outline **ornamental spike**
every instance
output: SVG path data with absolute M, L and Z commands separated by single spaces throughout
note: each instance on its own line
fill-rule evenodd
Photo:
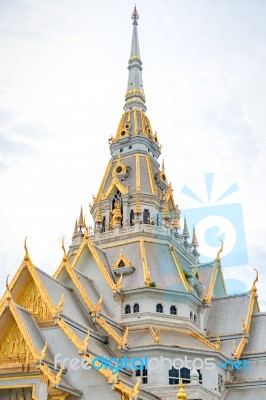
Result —
M 184 383 L 182 382 L 182 378 L 179 385 L 179 391 L 177 395 L 177 399 L 180 400 L 186 400 L 187 398 L 187 396 L 184 389 Z
M 83 209 L 81 205 L 81 207 L 80 214 L 78 222 L 78 227 L 81 232 L 81 228 L 84 228 L 84 224 Z
M 136 198 L 136 202 L 134 212 L 137 216 L 138 215 L 142 214 L 141 206 L 140 201 L 139 195 L 137 195 Z
M 185 216 L 184 221 L 183 236 L 185 240 L 186 242 L 187 240 L 190 236 L 187 225 L 186 217 Z
M 75 237 L 76 239 L 76 237 L 78 233 L 78 229 L 77 218 L 75 221 L 74 232 L 73 230 L 72 241 Z

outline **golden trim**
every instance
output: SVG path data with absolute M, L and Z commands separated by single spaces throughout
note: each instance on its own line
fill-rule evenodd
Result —
M 146 130 L 145 129 L 144 114 L 141 110 L 140 114 L 141 118 L 141 123 L 143 135 L 147 136 Z
M 113 163 L 111 159 L 108 164 L 103 178 L 97 195 L 96 198 L 96 202 L 99 202 L 101 195 L 102 192 L 107 180 L 107 178 L 110 172 L 112 164 Z
M 140 192 L 141 187 L 140 176 L 140 156 L 138 152 L 136 155 L 136 191 L 139 192 Z
M 205 300 L 208 304 L 210 302 L 212 298 L 215 285 L 218 272 L 221 265 L 220 262 L 220 255 L 223 250 L 223 241 L 217 254 L 216 259 L 216 260 L 210 283 L 209 290 L 207 296 L 204 297 L 204 302 Z
M 128 193 L 128 189 L 124 187 L 116 176 L 114 176 L 105 194 L 104 195 L 104 199 L 107 199 L 111 193 L 114 187 L 116 187 L 122 194 L 126 194 Z
M 193 291 L 193 287 L 188 283 L 184 274 L 184 272 L 181 265 L 177 255 L 175 251 L 173 246 L 171 245 L 170 244 L 169 248 L 173 259 L 180 277 L 181 280 L 184 286 L 188 292 L 192 292 Z
M 138 123 L 137 118 L 137 113 L 136 109 L 133 110 L 134 118 L 134 123 L 135 127 L 134 125 L 136 135 L 140 134 L 139 133 Z
M 157 190 L 155 194 L 155 192 L 154 179 L 153 179 L 151 163 L 150 159 L 148 155 L 145 155 L 147 167 L 148 172 L 149 176 L 151 190 L 153 195 L 158 193 L 157 192 Z
M 144 277 L 144 282 L 147 287 L 150 285 L 151 280 L 150 273 L 148 269 L 146 254 L 145 243 L 143 239 L 140 239 L 140 246 L 142 261 Z
M 119 257 L 116 263 L 113 264 L 114 269 L 115 268 L 119 268 L 120 261 L 124 263 L 124 267 L 130 267 L 131 263 L 130 264 L 130 260 L 129 260 L 124 256 L 123 251 L 121 246 Z
M 59 318 L 56 321 L 57 325 L 61 328 L 71 342 L 77 347 L 79 355 L 80 354 L 84 354 L 86 351 L 87 350 L 90 333 L 89 329 L 88 332 L 84 340 L 82 341 L 73 331 L 67 323 L 63 320 Z

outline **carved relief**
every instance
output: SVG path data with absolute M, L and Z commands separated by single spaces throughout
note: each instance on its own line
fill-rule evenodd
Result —
M 5 337 L 1 344 L 0 349 L 0 365 L 14 363 L 21 363 L 26 364 L 30 363 L 34 361 L 33 357 L 30 353 L 26 344 L 26 342 L 21 333 L 17 325 L 14 323 L 9 332 Z
M 36 319 L 41 321 L 46 320 L 52 319 L 52 315 L 50 314 L 47 306 L 43 301 L 40 295 L 34 282 L 32 282 L 19 302 L 19 305 L 31 312 Z

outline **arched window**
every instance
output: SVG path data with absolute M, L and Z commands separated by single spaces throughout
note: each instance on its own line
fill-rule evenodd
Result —
M 144 209 L 143 214 L 143 223 L 145 224 L 149 224 L 150 222 L 150 211 L 148 209 Z
M 132 209 L 130 212 L 130 226 L 133 226 L 134 224 L 134 212 Z
M 173 367 L 169 370 L 169 384 L 173 384 L 174 385 L 179 384 L 179 369 L 177 369 Z
M 184 367 L 180 369 L 180 378 L 182 379 L 183 383 L 190 383 L 190 370 L 187 368 Z
M 163 313 L 163 308 L 162 303 L 161 305 L 160 303 L 156 305 L 156 312 L 161 313 Z
M 127 304 L 125 307 L 125 314 L 130 314 L 131 312 L 131 306 Z
M 191 310 L 190 312 L 190 319 L 194 320 L 193 319 L 193 314 Z
M 175 315 L 177 315 L 177 310 L 176 306 L 172 305 L 170 308 L 170 314 Z
M 133 311 L 134 313 L 138 313 L 139 311 L 139 304 L 137 303 L 135 303 L 133 307 Z
M 197 323 L 197 316 L 198 315 L 194 314 L 194 322 Z

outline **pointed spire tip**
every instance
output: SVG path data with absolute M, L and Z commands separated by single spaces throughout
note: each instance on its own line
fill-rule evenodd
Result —
M 139 15 L 137 11 L 136 5 L 136 3 L 131 17 L 134 22 L 135 24 L 135 22 L 137 23 L 138 18 L 139 20 Z

